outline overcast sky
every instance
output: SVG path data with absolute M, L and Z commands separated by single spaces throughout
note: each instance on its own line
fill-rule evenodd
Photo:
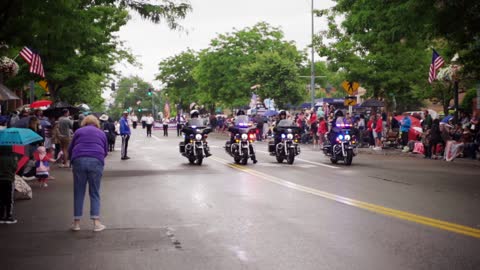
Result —
M 252 26 L 257 23 L 263 21 L 282 29 L 287 40 L 293 40 L 301 51 L 311 43 L 311 0 L 190 0 L 193 10 L 187 15 L 186 19 L 180 22 L 186 31 L 174 31 L 169 29 L 163 24 L 156 24 L 143 20 L 134 14 L 128 24 L 121 29 L 119 36 L 137 57 L 138 62 L 142 63 L 142 68 L 134 67 L 129 65 L 119 64 L 116 69 L 121 72 L 123 76 L 137 75 L 157 87 L 161 84 L 155 80 L 155 76 L 158 72 L 158 63 L 165 58 L 175 55 L 189 48 L 197 51 L 208 47 L 211 40 L 219 34 L 230 32 L 234 29 L 241 29 Z M 329 0 L 314 0 L 314 9 L 322 9 L 330 7 L 334 4 Z M 325 29 L 325 21 L 319 18 L 315 18 L 315 31 Z

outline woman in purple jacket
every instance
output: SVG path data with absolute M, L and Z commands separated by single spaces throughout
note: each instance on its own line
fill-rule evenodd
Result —
M 106 135 L 100 128 L 99 120 L 94 115 L 89 115 L 82 121 L 81 126 L 75 133 L 69 147 L 69 156 L 73 165 L 74 187 L 74 221 L 71 227 L 73 231 L 80 231 L 80 221 L 83 211 L 83 205 L 87 183 L 89 187 L 90 205 L 90 214 L 94 226 L 93 231 L 98 232 L 107 228 L 99 221 L 100 209 L 100 188 L 104 167 L 104 160 L 108 153 L 108 143 Z

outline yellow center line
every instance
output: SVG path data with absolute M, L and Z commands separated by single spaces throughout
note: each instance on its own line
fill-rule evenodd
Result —
M 341 203 L 380 214 L 425 225 L 432 227 L 465 235 L 477 238 L 480 238 L 480 230 L 475 228 L 431 218 L 415 214 L 365 202 L 334 194 L 308 187 L 284 180 L 274 176 L 268 175 L 263 173 L 243 166 L 230 163 L 226 160 L 215 157 L 211 157 L 211 159 L 235 169 L 258 177 L 265 180 L 296 190 L 311 194 L 328 199 Z

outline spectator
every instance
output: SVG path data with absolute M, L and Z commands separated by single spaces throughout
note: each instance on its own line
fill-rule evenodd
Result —
M 409 133 L 411 126 L 411 120 L 409 115 L 407 114 L 409 113 L 403 113 L 404 116 L 400 124 L 402 125 L 400 126 L 401 136 L 402 146 L 406 146 L 408 143 L 408 139 Z
M 375 144 L 374 136 L 373 133 L 375 125 L 376 125 L 375 120 L 375 116 L 373 115 L 371 115 L 368 122 L 367 123 L 367 128 L 369 139 L 369 145 L 372 149 Z
M 431 136 L 430 134 L 431 139 L 430 146 L 431 147 L 430 152 L 431 156 L 429 157 L 436 159 L 437 157 L 437 146 L 440 144 L 444 145 L 443 144 L 442 135 L 440 129 L 440 123 L 439 119 L 435 119 L 432 124 L 430 131 Z
M 61 166 L 62 168 L 69 167 L 68 160 L 69 160 L 68 151 L 69 146 L 73 135 L 73 122 L 70 118 L 70 113 L 68 109 L 64 109 L 63 112 L 63 116 L 59 118 L 58 125 L 58 133 L 61 151 L 63 152 L 63 162 Z
M 104 168 L 104 159 L 108 153 L 108 149 L 107 138 L 104 132 L 100 128 L 100 124 L 97 118 L 92 115 L 88 115 L 83 121 L 80 129 L 76 131 L 69 149 L 70 154 L 73 166 L 74 186 L 74 220 L 70 229 L 76 231 L 80 231 L 80 220 L 83 214 L 83 205 L 87 183 L 89 188 L 90 206 L 90 215 L 93 222 L 93 231 L 98 232 L 106 228 L 100 221 L 100 192 L 101 180 Z
M 429 129 L 422 133 L 422 138 L 421 140 L 423 144 L 424 150 L 424 158 L 428 158 L 428 159 L 432 158 L 432 153 L 431 134 L 431 130 Z
M 424 113 L 424 118 L 421 125 L 424 131 L 428 129 L 431 129 L 432 125 L 432 120 L 433 122 L 431 115 L 430 115 L 428 110 L 425 110 Z
M 154 121 L 153 115 L 150 113 L 145 119 L 145 123 L 146 127 L 147 137 L 151 137 L 152 135 L 152 128 Z
M 127 155 L 128 149 L 128 142 L 131 134 L 129 122 L 128 117 L 128 112 L 124 111 L 122 116 L 120 120 L 120 134 L 122 138 L 121 156 L 121 160 L 126 160 L 131 158 Z
M 169 119 L 166 117 L 164 117 L 163 122 L 163 136 L 167 136 L 168 138 L 168 131 Z
M 383 122 L 382 114 L 378 113 L 375 121 L 375 126 L 373 130 L 374 131 L 373 135 L 375 139 L 375 143 L 376 147 L 373 149 L 377 150 L 381 150 L 382 148 L 382 140 Z
M 15 172 L 17 168 L 17 161 L 14 155 L 11 150 L 12 146 L 0 146 L 0 224 L 14 224 L 18 222 L 14 216 L 14 190 Z
M 320 117 L 319 120 L 318 132 L 319 136 L 319 145 L 323 146 L 323 145 L 325 141 L 325 137 L 328 132 L 328 125 L 324 118 L 322 117 Z

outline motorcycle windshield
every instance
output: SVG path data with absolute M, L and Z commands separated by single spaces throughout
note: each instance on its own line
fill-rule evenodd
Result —
M 291 120 L 284 119 L 280 121 L 279 122 L 277 126 L 280 127 L 295 127 L 295 125 L 293 121 Z
M 194 128 L 204 128 L 204 123 L 203 119 L 199 118 L 192 118 L 194 119 L 189 119 L 188 122 L 188 126 Z
M 248 128 L 249 126 L 249 121 L 248 116 L 242 115 L 235 117 L 235 126 L 241 128 Z

